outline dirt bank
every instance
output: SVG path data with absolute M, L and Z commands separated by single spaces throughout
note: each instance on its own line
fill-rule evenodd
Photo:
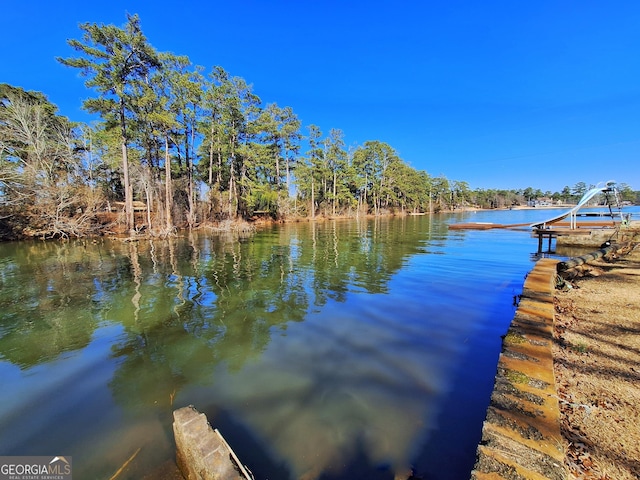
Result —
M 558 290 L 555 297 L 554 356 L 554 370 L 561 414 L 560 423 L 567 454 L 565 460 L 570 479 L 631 480 L 640 478 L 640 246 L 630 252 L 609 262 L 602 260 L 590 262 L 571 282 L 571 288 L 563 292 Z

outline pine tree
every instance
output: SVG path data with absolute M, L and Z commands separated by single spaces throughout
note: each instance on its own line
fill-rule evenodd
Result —
M 121 138 L 122 162 L 125 196 L 126 226 L 130 233 L 134 233 L 133 193 L 131 185 L 128 152 L 128 146 L 131 136 L 129 129 L 129 119 L 134 113 L 136 89 L 135 82 L 145 82 L 153 70 L 161 66 L 157 53 L 148 42 L 141 29 L 138 15 L 127 15 L 127 22 L 123 29 L 112 25 L 106 25 L 91 23 L 82 23 L 79 28 L 84 32 L 82 40 L 72 39 L 68 41 L 69 45 L 80 53 L 79 57 L 57 59 L 64 65 L 79 69 L 82 76 L 87 77 L 85 85 L 96 90 L 98 94 L 97 98 L 89 99 L 84 102 L 84 108 L 90 112 L 100 114 L 106 121 L 115 123 L 119 126 Z

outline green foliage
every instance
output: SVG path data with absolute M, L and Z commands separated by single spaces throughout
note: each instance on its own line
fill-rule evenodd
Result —
M 583 342 L 579 342 L 577 343 L 568 343 L 567 345 L 570 350 L 576 353 L 583 354 L 587 354 L 589 349 L 589 347 L 587 343 Z
M 67 218 L 73 209 L 85 211 L 105 207 L 124 200 L 126 215 L 118 217 L 130 232 L 144 223 L 150 233 L 164 234 L 177 226 L 193 227 L 201 223 L 252 217 L 257 210 L 278 219 L 289 215 L 328 216 L 341 215 L 438 212 L 472 206 L 484 208 L 505 208 L 544 198 L 568 202 L 575 201 L 588 187 L 583 181 L 556 194 L 529 187 L 522 190 L 471 189 L 468 183 L 414 169 L 388 144 L 375 140 L 347 148 L 342 130 L 332 128 L 325 137 L 317 126 L 310 125 L 305 139 L 302 134 L 301 123 L 291 107 L 281 107 L 274 103 L 263 105 L 250 84 L 215 65 L 207 75 L 187 57 L 156 51 L 143 35 L 138 15 L 128 15 L 124 27 L 91 23 L 81 24 L 82 38 L 68 41 L 78 56 L 58 59 L 61 63 L 78 70 L 95 96 L 83 102 L 86 110 L 100 115 L 102 121 L 92 126 L 77 127 L 56 114 L 56 107 L 48 102 L 43 94 L 0 84 L 0 206 L 9 209 L 26 202 L 40 190 L 50 192 L 49 209 L 57 205 Z M 638 201 L 638 193 L 622 183 L 621 200 Z M 147 214 L 134 217 L 133 199 L 144 201 Z M 70 188 L 85 188 L 81 209 L 73 199 Z M 46 214 L 39 210 L 29 221 Z M 301 153 L 303 139 L 308 149 Z
M 127 15 L 127 23 L 123 29 L 112 25 L 102 25 L 86 23 L 80 25 L 80 29 L 84 32 L 82 40 L 72 39 L 68 41 L 69 45 L 79 53 L 79 57 L 65 58 L 57 58 L 63 65 L 79 69 L 82 76 L 86 77 L 85 85 L 98 93 L 98 97 L 86 100 L 83 107 L 90 112 L 97 113 L 109 124 L 119 125 L 122 145 L 122 161 L 126 219 L 127 228 L 131 233 L 134 229 L 133 196 L 129 174 L 128 145 L 133 135 L 130 131 L 138 118 L 139 103 L 147 89 L 146 82 L 150 73 L 161 66 L 157 53 L 148 43 L 142 32 L 138 15 Z
M 278 203 L 279 197 L 278 192 L 272 189 L 268 186 L 261 186 L 254 189 L 248 194 L 246 199 L 247 205 L 248 216 L 266 214 L 274 218 L 278 218 Z

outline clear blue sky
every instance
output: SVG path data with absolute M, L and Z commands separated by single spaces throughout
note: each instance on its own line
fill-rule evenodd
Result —
M 369 139 L 387 142 L 413 167 L 454 180 L 466 180 L 472 188 L 535 188 L 557 191 L 582 181 L 595 184 L 611 179 L 640 190 L 640 2 L 632 0 L 536 1 L 325 1 L 189 1 L 29 1 L 0 0 L 3 19 L 0 34 L 0 81 L 45 93 L 70 120 L 88 121 L 80 102 L 91 95 L 76 72 L 57 63 L 54 57 L 75 55 L 65 40 L 82 37 L 77 25 L 83 21 L 124 26 L 127 12 L 140 14 L 143 31 L 155 49 L 188 55 L 192 62 L 208 69 L 217 64 L 250 82 L 263 102 L 292 107 L 305 127 L 316 123 L 326 135 L 332 127 L 343 130 L 348 145 L 360 145 Z

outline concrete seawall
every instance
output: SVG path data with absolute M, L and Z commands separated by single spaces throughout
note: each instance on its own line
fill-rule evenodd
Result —
M 206 416 L 198 411 L 192 405 L 178 409 L 173 412 L 174 420 L 173 427 L 176 446 L 176 463 L 184 478 L 188 480 L 248 480 L 252 478 L 220 433 L 212 428 L 208 422 Z
M 494 389 L 483 426 L 482 439 L 477 451 L 477 461 L 471 475 L 472 480 L 504 479 L 508 480 L 541 479 L 564 480 L 568 476 L 563 463 L 564 457 L 563 439 L 560 433 L 558 400 L 555 385 L 552 353 L 554 309 L 554 294 L 557 260 L 543 259 L 538 261 L 526 279 L 520 303 L 510 327 L 503 341 L 503 348 L 499 360 Z

